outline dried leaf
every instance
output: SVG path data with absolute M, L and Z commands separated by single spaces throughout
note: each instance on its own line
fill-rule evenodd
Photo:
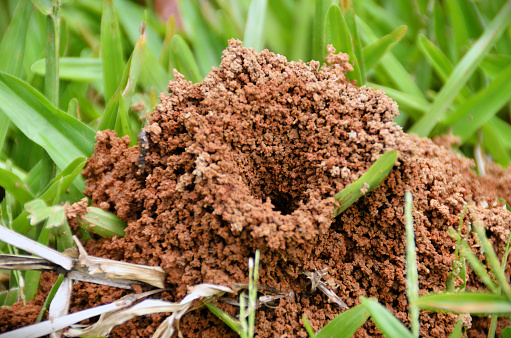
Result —
M 92 276 L 97 275 L 111 279 L 124 279 L 143 282 L 159 288 L 165 288 L 165 280 L 167 275 L 163 269 L 159 267 L 151 266 L 122 262 L 114 260 L 91 256 L 86 253 L 85 249 L 76 236 L 74 236 L 75 242 L 78 248 L 80 254 L 78 260 L 80 266 L 88 268 L 88 273 Z

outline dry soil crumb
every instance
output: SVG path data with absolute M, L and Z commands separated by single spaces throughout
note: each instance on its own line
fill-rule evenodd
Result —
M 222 63 L 199 84 L 188 83 L 177 71 L 168 88 L 170 95 L 163 95 L 145 132 L 149 142 L 142 173 L 137 165 L 138 147 L 129 148 L 127 138 L 118 139 L 112 131 L 98 132 L 95 152 L 83 173 L 87 181 L 86 191 L 94 205 L 114 212 L 128 224 L 125 238 L 90 241 L 86 246 L 91 254 L 143 264 L 159 265 L 169 274 L 168 281 L 171 289 L 164 299 L 179 300 L 187 293 L 187 286 L 204 282 L 228 284 L 248 281 L 247 261 L 257 248 L 261 250 L 260 284 L 294 292 L 296 296 L 281 300 L 276 309 L 262 308 L 257 311 L 257 334 L 261 337 L 287 336 L 306 337 L 301 317 L 305 313 L 316 331 L 342 311 L 320 294 L 309 295 L 310 284 L 303 272 L 328 268 L 328 283 L 337 286 L 336 292 L 350 307 L 359 303 L 358 296 L 375 297 L 405 323 L 409 324 L 405 285 L 404 191 L 410 190 L 414 197 L 414 217 L 421 293 L 443 290 L 452 265 L 455 244 L 445 230 L 458 226 L 465 203 L 474 203 L 492 241 L 501 255 L 509 232 L 510 215 L 497 200 L 498 195 L 509 199 L 510 174 L 496 167 L 489 168 L 487 177 L 479 178 L 473 173 L 472 162 L 429 140 L 406 135 L 391 119 L 398 113 L 397 105 L 381 91 L 353 86 L 343 75 L 350 68 L 344 56 L 329 55 L 328 61 L 336 62 L 320 70 L 319 63 L 287 62 L 285 57 L 266 51 L 258 53 L 233 40 L 223 54 Z M 396 166 L 379 188 L 364 197 L 332 222 L 333 195 L 361 176 L 379 156 L 392 148 L 400 151 Z M 186 337 L 223 337 L 236 335 L 207 311 L 201 310 L 185 315 L 180 327 Z M 421 336 L 448 336 L 458 316 L 421 312 Z M 114 330 L 113 336 L 149 336 L 164 317 L 159 315 L 136 319 Z M 74 310 L 100 304 L 89 295 L 104 292 L 105 287 L 81 284 L 74 295 Z M 369 320 L 357 333 L 358 337 L 380 335 Z M 473 320 L 472 336 L 484 332 L 484 321 Z M 482 288 L 478 280 L 472 273 L 469 277 L 470 289 Z M 464 226 L 470 221 L 466 215 Z

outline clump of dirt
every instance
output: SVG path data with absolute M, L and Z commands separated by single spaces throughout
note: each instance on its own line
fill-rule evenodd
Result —
M 443 290 L 452 265 L 455 243 L 446 232 L 449 227 L 457 227 L 465 204 L 474 203 L 494 245 L 501 256 L 508 236 L 511 217 L 496 197 L 510 198 L 509 186 L 510 174 L 493 165 L 483 179 L 474 175 L 472 162 L 429 140 L 407 135 L 391 119 L 398 114 L 397 104 L 380 91 L 352 85 L 344 75 L 351 69 L 346 56 L 330 50 L 329 65 L 320 69 L 318 62 L 287 62 L 285 57 L 266 51 L 257 53 L 233 39 L 223 54 L 222 63 L 199 84 L 188 83 L 177 71 L 168 88 L 170 95 L 160 95 L 161 101 L 144 131 L 147 142 L 141 155 L 138 147 L 129 148 L 129 138 L 119 138 L 111 131 L 98 132 L 95 154 L 89 160 L 83 174 L 87 181 L 86 193 L 94 205 L 113 212 L 128 223 L 126 237 L 91 241 L 86 245 L 90 254 L 137 263 L 161 266 L 169 275 L 168 280 L 171 290 L 164 298 L 177 301 L 187 293 L 187 286 L 205 282 L 229 285 L 247 281 L 248 271 L 247 262 L 257 249 L 261 250 L 260 284 L 284 291 L 293 291 L 293 296 L 282 299 L 276 309 L 262 308 L 257 310 L 256 328 L 259 337 L 290 336 L 307 337 L 301 318 L 305 314 L 316 331 L 340 313 L 340 309 L 320 293 L 310 294 L 310 283 L 303 272 L 329 269 L 324 281 L 351 307 L 359 303 L 358 296 L 375 297 L 405 323 L 409 323 L 405 286 L 404 192 L 409 189 L 414 195 L 414 217 L 421 293 Z M 335 201 L 332 196 L 357 179 L 386 151 L 399 149 L 399 160 L 381 186 L 361 199 L 335 219 L 331 219 Z M 237 336 L 205 309 L 186 314 L 179 326 L 186 337 Z M 421 312 L 421 336 L 448 336 L 459 316 L 454 315 Z M 115 329 L 112 336 L 150 336 L 164 316 L 157 315 L 133 320 Z M 82 283 L 88 291 L 74 295 L 74 310 L 92 305 L 87 293 L 106 288 Z M 369 321 L 356 333 L 358 337 L 380 335 L 376 327 Z M 485 321 L 473 320 L 472 335 L 484 332 Z M 472 273 L 468 284 L 474 289 L 483 287 Z M 464 216 L 464 227 L 468 226 L 469 216 Z

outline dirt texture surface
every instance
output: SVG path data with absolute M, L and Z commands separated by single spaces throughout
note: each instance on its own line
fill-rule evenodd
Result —
M 170 95 L 164 95 L 144 130 L 148 143 L 140 156 L 139 146 L 130 148 L 127 137 L 119 138 L 111 131 L 98 132 L 95 151 L 83 173 L 87 181 L 85 193 L 91 197 L 93 205 L 115 213 L 128 224 L 126 237 L 88 241 L 87 249 L 90 254 L 136 263 L 161 266 L 167 273 L 170 290 L 162 297 L 177 302 L 186 295 L 188 286 L 205 282 L 227 285 L 248 281 L 248 260 L 258 248 L 261 252 L 260 284 L 291 293 L 274 308 L 261 308 L 257 310 L 256 327 L 258 337 L 307 337 L 301 317 L 305 314 L 316 331 L 343 311 L 320 293 L 310 294 L 310 282 L 303 273 L 328 269 L 324 280 L 349 307 L 359 304 L 359 296 L 375 297 L 405 323 L 409 323 L 405 284 L 404 192 L 410 189 L 414 198 L 414 216 L 418 261 L 420 293 L 443 290 L 453 262 L 455 243 L 447 233 L 449 227 L 457 228 L 465 203 L 473 203 L 500 258 L 510 232 L 511 215 L 496 198 L 511 200 L 511 172 L 490 164 L 484 177 L 476 177 L 473 162 L 430 140 L 407 135 L 391 119 L 398 114 L 398 105 L 381 91 L 355 86 L 347 81 L 344 73 L 352 69 L 345 54 L 335 55 L 331 49 L 327 67 L 319 68 L 319 63 L 287 62 L 285 57 L 266 51 L 258 53 L 233 40 L 224 52 L 222 62 L 200 84 L 192 84 L 176 73 L 168 88 Z M 380 187 L 365 196 L 332 221 L 334 195 L 361 176 L 384 152 L 391 149 L 399 149 L 399 157 L 393 169 Z M 204 309 L 185 314 L 179 326 L 185 337 L 235 337 L 235 333 Z M 73 295 L 73 311 L 108 302 L 126 293 L 108 287 L 78 282 Z M 421 316 L 421 337 L 448 336 L 459 316 L 423 312 Z M 113 337 L 151 336 L 165 315 L 154 315 L 133 320 L 113 330 Z M 467 321 L 469 336 L 484 335 L 489 322 L 488 318 Z M 355 333 L 357 337 L 381 335 L 370 320 Z M 469 277 L 469 289 L 484 288 L 472 272 Z M 465 230 L 471 219 L 467 214 L 463 222 Z M 235 313 L 234 308 L 224 304 L 223 308 Z M 449 144 L 449 140 L 441 139 L 437 143 Z

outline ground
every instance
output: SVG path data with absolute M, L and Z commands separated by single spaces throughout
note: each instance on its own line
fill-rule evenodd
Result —
M 310 282 L 303 273 L 328 269 L 324 280 L 349 307 L 359 304 L 359 296 L 375 297 L 405 323 L 409 323 L 405 284 L 404 192 L 409 189 L 413 195 L 415 234 L 417 246 L 420 293 L 443 290 L 453 262 L 455 243 L 447 233 L 449 227 L 458 227 L 465 204 L 474 205 L 500 258 L 510 233 L 511 215 L 496 198 L 511 200 L 511 173 L 489 162 L 485 176 L 476 176 L 473 162 L 450 150 L 453 139 L 444 137 L 434 141 L 405 134 L 392 118 L 398 114 L 397 104 L 380 91 L 353 85 L 343 76 L 350 68 L 346 55 L 330 53 L 327 67 L 319 68 L 319 63 L 287 62 L 285 57 L 266 51 L 258 53 L 232 40 L 223 55 L 222 63 L 199 84 L 188 83 L 178 72 L 168 86 L 170 95 L 163 95 L 143 133 L 147 140 L 142 147 L 129 147 L 129 138 L 119 138 L 111 131 L 98 132 L 96 148 L 83 173 L 93 205 L 115 213 L 128 223 L 125 238 L 89 240 L 86 247 L 90 254 L 136 263 L 161 266 L 167 273 L 170 291 L 163 293 L 163 298 L 177 302 L 187 293 L 187 286 L 205 282 L 227 285 L 248 281 L 248 261 L 258 248 L 261 252 L 260 284 L 290 293 L 274 308 L 260 308 L 257 312 L 256 325 L 258 337 L 306 337 L 301 317 L 305 314 L 316 331 L 343 310 L 321 293 L 310 294 Z M 335 202 L 332 196 L 357 179 L 386 151 L 399 150 L 399 157 L 393 169 L 380 187 L 366 195 L 335 219 L 331 218 Z M 185 315 L 179 326 L 186 337 L 223 337 L 236 335 L 204 308 Z M 74 289 L 72 311 L 110 302 L 125 293 L 109 287 L 78 282 Z M 448 336 L 459 316 L 422 311 L 421 316 L 421 337 Z M 132 320 L 111 332 L 114 337 L 150 336 L 166 315 L 155 315 Z M 0 310 L 0 327 L 5 330 L 22 324 L 13 319 L 20 306 Z M 467 321 L 469 336 L 484 335 L 489 319 Z M 359 337 L 380 335 L 369 320 L 355 335 Z M 480 282 L 472 272 L 469 276 L 469 289 L 483 289 Z M 462 220 L 464 231 L 474 216 L 466 214 Z M 40 308 L 40 299 L 29 306 Z M 223 309 L 234 312 L 232 307 L 223 304 Z

